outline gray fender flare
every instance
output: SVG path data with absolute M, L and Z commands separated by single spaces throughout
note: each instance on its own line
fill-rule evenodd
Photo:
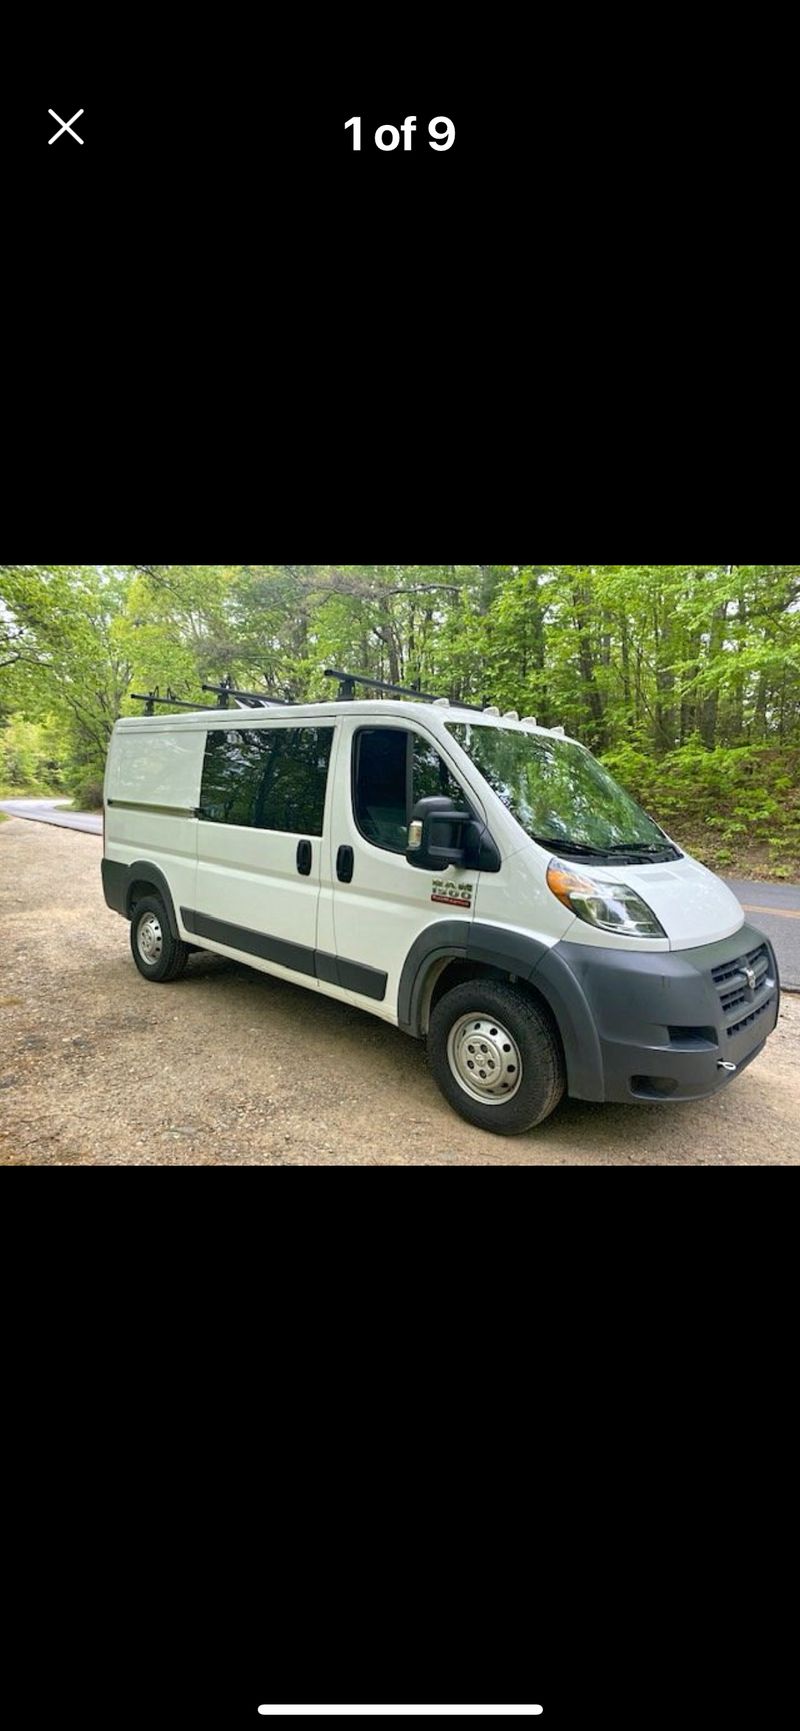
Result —
M 136 861 L 127 867 L 128 881 L 125 900 L 127 918 L 131 918 L 131 894 L 134 883 L 138 881 L 145 881 L 154 885 L 164 903 L 172 936 L 178 940 L 180 936 L 172 895 L 167 881 L 163 873 L 159 868 L 147 861 Z
M 401 1028 L 418 1039 L 422 1034 L 422 1007 L 431 969 L 443 959 L 458 959 L 490 965 L 533 985 L 550 1009 L 559 1030 L 564 1051 L 569 1093 L 584 1099 L 599 1101 L 604 1098 L 603 1071 L 600 1043 L 592 1012 L 578 979 L 559 953 L 559 944 L 550 947 L 537 938 L 478 921 L 443 920 L 428 927 L 411 946 L 402 971 L 398 991 L 398 1021 Z

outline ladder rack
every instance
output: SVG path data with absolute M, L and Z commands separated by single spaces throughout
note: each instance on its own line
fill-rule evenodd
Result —
M 448 700 L 420 690 L 418 686 L 406 688 L 337 669 L 328 668 L 324 672 L 324 677 L 339 679 L 338 699 L 344 701 L 352 701 L 355 696 L 355 689 L 357 685 L 393 695 L 412 698 L 421 701 L 445 705 Z M 476 706 L 459 702 L 456 707 L 482 714 L 482 709 Z
M 130 693 L 131 698 L 136 701 L 142 701 L 145 705 L 145 715 L 153 716 L 155 704 L 163 704 L 173 707 L 184 708 L 194 711 L 211 710 L 213 706 L 188 702 L 178 699 L 168 686 L 165 697 L 159 696 L 159 688 L 157 687 L 147 694 Z
M 229 676 L 218 684 L 203 682 L 201 690 L 216 695 L 216 705 L 189 702 L 179 699 L 168 685 L 165 697 L 161 697 L 158 686 L 148 693 L 131 693 L 132 699 L 145 703 L 145 715 L 153 716 L 155 704 L 195 711 L 228 710 L 231 698 L 239 707 L 271 709 L 275 707 L 290 708 L 301 707 L 290 699 L 240 690 L 234 687 Z M 357 686 L 381 693 L 449 707 L 449 700 L 421 690 L 419 686 L 403 687 L 339 669 L 327 668 L 323 677 L 337 679 L 339 683 L 338 701 L 351 701 L 355 698 Z M 485 712 L 487 704 L 485 699 L 482 707 L 457 701 L 452 707 L 479 714 Z
M 228 678 L 218 685 L 203 683 L 202 689 L 211 693 L 216 693 L 218 698 L 217 707 L 224 709 L 228 707 L 228 698 L 232 697 L 249 707 L 270 707 L 274 706 L 291 707 L 291 700 L 275 697 L 265 693 L 256 693 L 240 691 L 232 686 Z

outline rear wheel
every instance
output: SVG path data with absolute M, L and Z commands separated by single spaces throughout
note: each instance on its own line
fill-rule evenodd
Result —
M 147 979 L 160 983 L 171 981 L 184 972 L 190 948 L 180 940 L 172 936 L 165 908 L 159 897 L 145 897 L 136 904 L 131 920 L 130 933 L 132 954 L 140 973 Z
M 559 1038 L 546 1009 L 520 990 L 501 981 L 476 979 L 459 985 L 439 999 L 431 1016 L 427 1047 L 435 1079 L 450 1104 L 467 1120 L 496 1134 L 519 1134 L 537 1125 L 552 1113 L 565 1091 L 565 1073 Z

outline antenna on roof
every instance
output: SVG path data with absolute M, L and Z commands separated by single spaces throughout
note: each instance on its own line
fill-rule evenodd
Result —
M 405 688 L 360 675 L 355 675 L 340 669 L 327 668 L 324 672 L 324 677 L 339 679 L 338 700 L 351 701 L 355 698 L 355 686 L 363 686 L 376 691 L 400 697 L 412 698 L 422 702 L 437 703 L 443 701 L 434 694 L 421 691 L 418 684 L 412 687 Z M 459 702 L 457 707 L 463 709 L 473 709 L 477 707 Z

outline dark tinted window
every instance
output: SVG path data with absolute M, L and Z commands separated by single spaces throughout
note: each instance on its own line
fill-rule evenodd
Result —
M 411 808 L 415 801 L 430 794 L 445 795 L 462 808 L 466 805 L 465 797 L 433 745 L 403 729 L 386 727 L 360 730 L 355 741 L 354 808 L 358 827 L 367 839 L 392 851 L 405 852 Z
M 200 816 L 207 821 L 244 826 L 251 826 L 255 803 L 263 773 L 268 746 L 265 735 L 256 729 L 220 729 L 207 734 L 201 790 Z
M 432 795 L 442 795 L 451 799 L 456 807 L 466 810 L 466 799 L 459 786 L 450 773 L 435 747 L 418 735 L 414 735 L 413 801 Z
M 325 792 L 333 732 L 331 728 L 300 727 L 271 730 L 253 728 L 214 730 L 207 737 L 201 792 L 200 816 L 207 821 L 311 835 L 322 835 Z
M 322 835 L 326 782 L 334 729 L 306 727 L 294 729 L 284 729 L 269 735 L 270 751 L 258 796 L 253 820 L 255 827 L 306 835 Z

